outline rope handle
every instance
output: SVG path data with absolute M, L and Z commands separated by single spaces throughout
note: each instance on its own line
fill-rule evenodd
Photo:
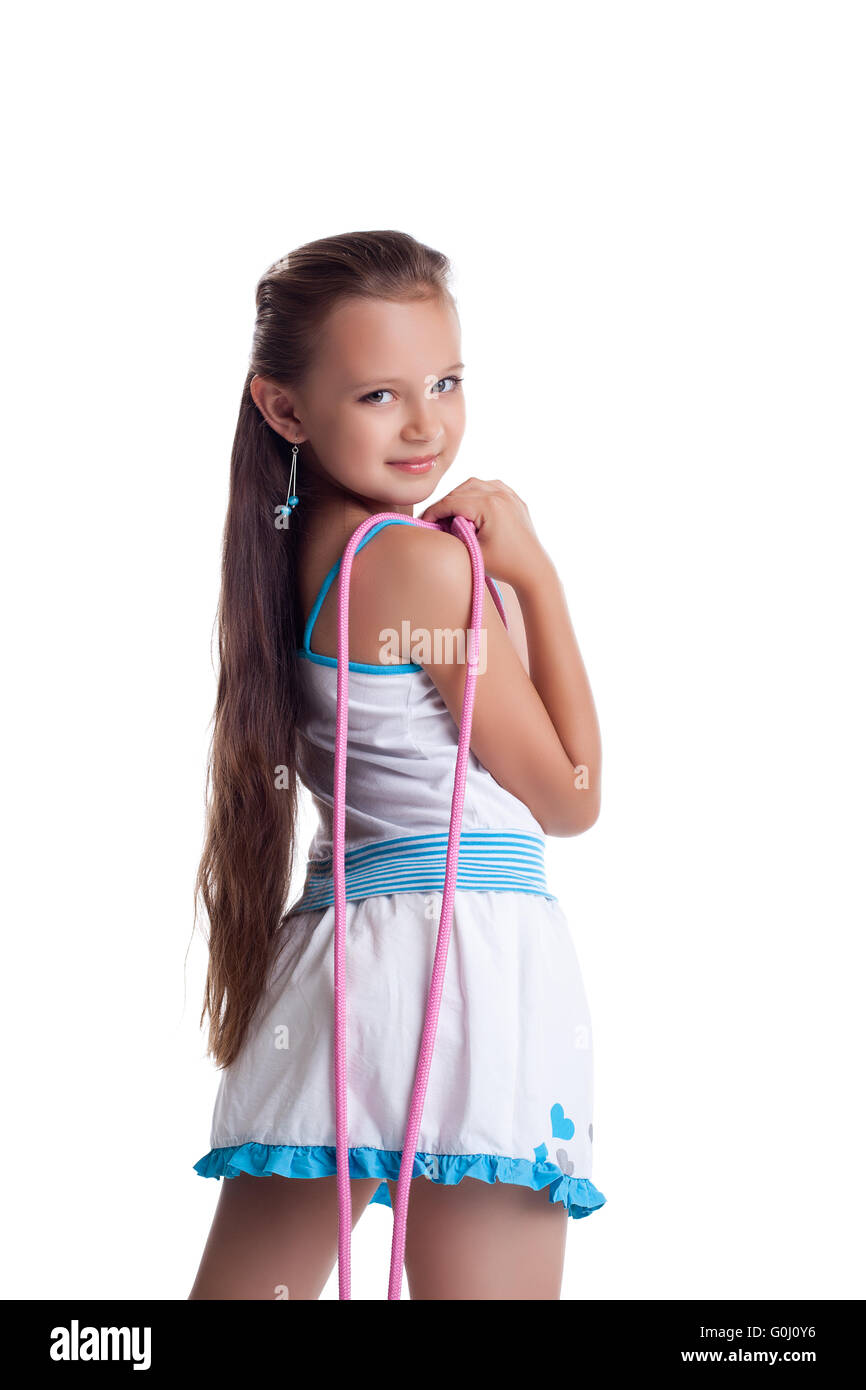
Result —
M 334 957 L 334 1056 L 338 1209 L 338 1266 L 339 1300 L 351 1299 L 351 1241 L 352 1221 L 348 1150 L 346 1045 L 347 1041 L 345 967 L 346 900 L 345 879 L 345 806 L 348 721 L 348 614 L 351 567 L 359 543 L 372 527 L 388 519 L 453 532 L 468 546 L 472 568 L 471 639 L 460 724 L 442 906 L 424 1024 L 401 1159 L 392 1240 L 388 1301 L 401 1298 L 409 1191 L 437 1029 L 453 915 L 466 778 L 479 649 L 483 586 L 485 581 L 506 629 L 508 625 L 504 607 L 490 577 L 485 575 L 484 563 L 474 524 L 462 515 L 430 522 L 393 512 L 381 512 L 366 519 L 353 531 L 342 557 L 339 575 L 338 612 L 338 673 L 334 772 L 333 859 L 335 920 Z

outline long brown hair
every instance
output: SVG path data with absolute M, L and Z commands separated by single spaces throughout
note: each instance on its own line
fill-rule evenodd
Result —
M 392 299 L 449 298 L 447 257 L 403 233 L 388 230 L 358 232 L 319 239 L 297 248 L 269 268 L 256 284 L 256 323 L 231 456 L 229 497 L 223 537 L 220 593 L 217 613 L 219 670 L 208 765 L 204 846 L 195 882 L 196 920 L 200 895 L 209 920 L 207 981 L 200 1023 L 209 1013 L 208 1052 L 222 1068 L 236 1058 L 266 983 L 287 900 L 295 856 L 298 804 L 297 723 L 301 702 L 298 648 L 305 619 L 299 600 L 298 555 L 315 506 L 315 490 L 304 491 L 306 444 L 299 445 L 297 470 L 300 501 L 287 528 L 275 524 L 279 506 L 287 500 L 292 446 L 268 424 L 251 395 L 250 383 L 256 373 L 288 386 L 301 384 L 312 364 L 317 337 L 330 313 L 348 297 Z

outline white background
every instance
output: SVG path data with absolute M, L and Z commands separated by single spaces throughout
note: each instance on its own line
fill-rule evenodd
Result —
M 1 92 L 4 121 L 3 379 L 6 390 L 3 540 L 6 862 L 2 1013 L 5 1222 L 4 1297 L 187 1298 L 220 1189 L 191 1166 L 206 1152 L 217 1077 L 199 1025 L 206 956 L 201 930 L 192 933 L 193 880 L 203 833 L 205 764 L 215 687 L 213 634 L 230 449 L 252 336 L 255 279 L 282 253 L 317 236 L 362 229 L 403 229 L 450 256 L 463 331 L 468 427 L 447 488 L 472 475 L 503 479 L 521 494 L 563 578 L 601 719 L 604 756 L 603 815 L 585 837 L 548 841 L 548 874 L 573 927 L 595 1024 L 595 1180 L 608 1205 L 570 1227 L 563 1299 L 863 1298 L 863 677 L 864 7 L 846 3 L 652 3 L 303 6 L 247 4 L 44 5 L 7 18 Z M 392 1214 L 372 1206 L 353 1235 L 353 1297 L 385 1299 Z

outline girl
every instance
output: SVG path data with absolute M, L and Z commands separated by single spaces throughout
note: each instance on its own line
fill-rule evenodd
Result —
M 318 1299 L 338 1255 L 334 1050 L 334 789 L 338 572 L 344 550 L 359 524 L 381 512 L 398 514 L 366 532 L 351 568 L 345 854 L 349 1169 L 353 1224 L 371 1201 L 393 1206 L 438 934 L 466 668 L 449 638 L 464 636 L 473 593 L 469 544 L 450 531 L 410 521 L 453 464 L 466 426 L 459 325 L 446 257 L 404 234 L 387 230 L 330 237 L 304 245 L 270 268 L 257 285 L 257 322 L 233 449 L 219 612 L 219 670 L 205 845 L 196 883 L 209 918 L 208 1051 L 221 1069 L 208 1152 L 194 1169 L 225 1181 L 190 1299 Z M 559 1299 L 568 1218 L 584 1218 L 607 1200 L 592 1182 L 592 1052 L 590 1015 L 570 928 L 544 876 L 544 835 L 571 836 L 590 828 L 599 814 L 601 750 L 596 712 L 560 582 L 522 500 L 503 483 L 470 479 L 421 512 L 421 521 L 468 517 L 508 623 L 485 586 L 455 897 L 447 966 L 410 1190 L 404 1266 L 412 1299 Z M 285 913 L 295 850 L 298 779 L 311 792 L 319 818 L 300 895 Z

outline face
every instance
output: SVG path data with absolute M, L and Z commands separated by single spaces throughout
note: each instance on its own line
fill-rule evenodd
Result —
M 465 426 L 459 324 L 454 306 L 433 300 L 408 302 L 355 299 L 341 304 L 330 316 L 317 345 L 315 361 L 302 387 L 281 387 L 265 378 L 253 377 L 250 391 L 269 424 L 291 442 L 308 445 L 297 458 L 339 487 L 391 510 L 408 510 L 430 496 L 456 456 Z M 394 466 L 396 462 L 425 458 L 434 454 L 433 466 L 415 473 Z M 299 465 L 298 488 L 303 485 Z

